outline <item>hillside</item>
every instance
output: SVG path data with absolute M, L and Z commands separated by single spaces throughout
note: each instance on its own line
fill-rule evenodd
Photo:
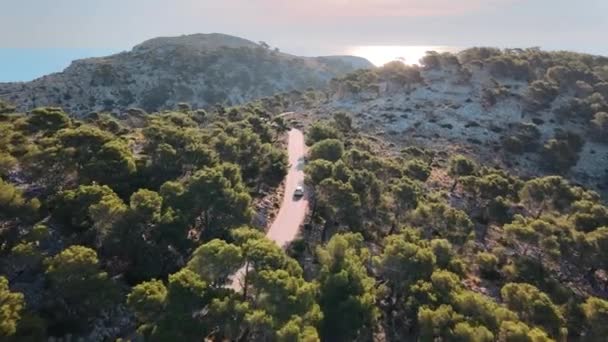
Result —
M 608 64 L 606 58 L 563 52 L 474 48 L 455 55 L 429 53 L 419 67 L 393 63 L 380 68 L 356 71 L 331 81 L 328 88 L 277 94 L 238 106 L 215 105 L 203 111 L 182 103 L 154 114 L 130 109 L 125 116 L 103 113 L 78 118 L 60 108 L 41 107 L 25 113 L 0 100 L 0 341 L 82 340 L 87 341 L 141 340 L 146 341 L 328 341 L 605 342 L 608 313 L 608 207 L 600 195 L 605 193 Z M 283 249 L 264 234 L 279 228 L 284 204 L 278 202 L 281 195 L 308 210 L 296 239 Z M 301 128 L 307 148 L 288 158 L 285 142 L 290 127 Z M 288 169 L 304 171 L 305 200 L 292 197 Z M 163 38 L 144 44 L 144 50 L 168 45 Z M 241 287 L 230 286 L 238 273 Z
M 219 104 L 236 104 L 286 91 L 323 87 L 334 77 L 343 75 L 362 67 L 372 67 L 369 62 L 360 58 L 348 56 L 337 56 L 313 58 L 293 56 L 241 38 L 220 34 L 197 34 L 184 36 L 151 39 L 136 46 L 130 51 L 104 57 L 77 60 L 62 72 L 45 76 L 30 82 L 22 83 L 0 83 L 0 98 L 17 106 L 18 110 L 25 111 L 42 106 L 58 106 L 75 115 L 81 115 L 97 111 L 113 111 L 119 113 L 125 109 L 135 107 L 151 112 L 159 109 L 172 108 L 178 103 L 187 102 L 196 108 Z
M 364 132 L 392 143 L 396 151 L 405 146 L 413 145 L 439 150 L 445 157 L 456 152 L 466 154 L 484 163 L 505 168 L 525 177 L 547 174 L 559 174 L 604 193 L 608 190 L 608 147 L 606 143 L 608 98 L 608 58 L 565 52 L 546 52 L 535 49 L 502 51 L 495 49 L 473 48 L 458 54 L 429 54 L 423 60 L 422 66 L 407 67 L 398 62 L 373 70 L 363 70 L 333 81 L 329 90 L 315 101 L 294 107 L 308 113 L 313 120 L 326 117 L 337 111 L 344 111 L 353 115 L 355 125 Z

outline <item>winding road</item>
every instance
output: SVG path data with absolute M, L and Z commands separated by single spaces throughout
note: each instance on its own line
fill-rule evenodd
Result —
M 306 191 L 304 196 L 298 198 L 293 195 L 295 190 L 298 185 L 304 185 L 304 173 L 306 146 L 305 146 L 303 133 L 299 130 L 295 129 L 291 129 L 288 135 L 288 142 L 289 168 L 285 182 L 285 188 L 283 200 L 279 211 L 266 236 L 270 239 L 276 242 L 279 246 L 284 247 L 296 237 L 300 227 L 304 220 L 308 206 L 308 195 Z
M 273 241 L 278 245 L 283 248 L 296 238 L 300 227 L 304 221 L 308 207 L 309 200 L 307 191 L 302 197 L 295 197 L 294 192 L 297 186 L 304 185 L 305 176 L 304 172 L 306 148 L 302 131 L 294 128 L 289 131 L 288 136 L 288 149 L 289 169 L 285 181 L 285 186 L 282 204 L 276 217 L 270 228 L 266 233 L 266 237 Z M 232 283 L 230 287 L 235 290 L 242 290 L 242 279 L 245 273 L 245 267 L 243 267 L 232 276 Z

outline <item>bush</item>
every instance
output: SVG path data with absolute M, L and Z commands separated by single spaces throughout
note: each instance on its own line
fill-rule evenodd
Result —
M 404 170 L 404 174 L 409 177 L 423 182 L 427 180 L 431 173 L 431 169 L 426 163 L 418 159 L 413 160 L 409 161 L 405 164 Z
M 323 159 L 334 162 L 340 159 L 344 152 L 344 146 L 342 142 L 336 139 L 327 139 L 316 143 L 311 147 L 309 152 L 311 160 Z
M 542 155 L 545 166 L 547 169 L 559 172 L 565 172 L 577 163 L 579 158 L 579 154 L 584 146 L 584 141 L 578 134 L 561 131 L 556 133 L 555 137 L 546 142 L 543 148 Z
M 559 88 L 554 84 L 546 81 L 538 80 L 531 83 L 527 91 L 526 98 L 526 104 L 528 109 L 534 111 L 544 109 L 550 106 L 559 93 Z
M 490 253 L 483 252 L 478 253 L 476 258 L 479 268 L 481 275 L 486 278 L 491 279 L 495 278 L 498 274 L 498 258 L 494 255 Z
M 502 143 L 503 148 L 508 152 L 517 154 L 521 153 L 534 151 L 538 147 L 541 134 L 536 125 L 532 123 L 517 123 L 512 130 L 512 135 L 504 137 L 503 136 Z
M 608 112 L 599 112 L 594 115 L 594 117 L 591 121 L 591 130 L 594 137 L 599 141 L 608 142 Z

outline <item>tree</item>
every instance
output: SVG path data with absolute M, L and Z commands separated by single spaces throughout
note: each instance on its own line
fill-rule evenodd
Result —
M 248 222 L 251 217 L 251 199 L 242 181 L 238 167 L 228 164 L 222 164 L 213 168 L 203 168 L 184 181 L 184 191 L 178 198 L 176 203 L 170 203 L 175 209 L 181 209 L 188 219 L 186 221 L 193 222 L 198 218 L 200 222 L 200 230 L 206 237 L 210 238 L 226 236 L 227 230 L 231 228 Z
M 191 260 L 187 263 L 187 268 L 195 272 L 204 280 L 215 286 L 220 286 L 224 284 L 228 278 L 240 268 L 243 263 L 243 256 L 240 248 L 236 246 L 219 239 L 214 239 L 207 243 L 200 246 L 193 252 Z
M 431 169 L 429 165 L 423 161 L 419 159 L 415 159 L 407 162 L 404 167 L 404 174 L 409 177 L 417 180 L 423 182 L 427 180 L 431 173 Z
M 348 133 L 353 130 L 352 123 L 352 119 L 347 113 L 343 112 L 337 112 L 333 114 L 334 127 L 335 126 L 340 132 L 344 133 Z
M 8 280 L 4 276 L 0 276 L 0 337 L 7 337 L 15 334 L 19 322 L 25 305 L 23 294 L 16 292 L 10 292 Z
M 605 322 L 608 322 L 608 301 L 595 297 L 589 297 L 582 305 L 582 309 L 585 317 L 588 330 L 588 334 L 586 334 L 584 339 L 587 341 L 600 341 L 606 338 L 608 331 L 608 327 Z
M 309 127 L 306 136 L 306 144 L 311 146 L 320 141 L 328 139 L 339 139 L 340 135 L 337 129 L 325 121 L 316 121 Z
M 257 308 L 264 311 L 265 315 L 269 316 L 272 328 L 280 337 L 284 338 L 298 330 L 298 335 L 305 333 L 308 335 L 317 336 L 316 327 L 322 317 L 321 310 L 316 302 L 317 288 L 316 284 L 307 282 L 299 276 L 295 275 L 291 275 L 285 270 L 278 269 L 276 270 L 263 270 L 256 273 L 252 284 L 256 291 L 259 299 Z M 262 336 L 256 337 L 253 333 L 252 339 L 257 340 L 262 338 Z M 293 328 L 297 326 L 297 330 Z
M 501 296 L 508 308 L 518 313 L 523 320 L 529 323 L 544 327 L 552 336 L 557 337 L 563 334 L 564 320 L 559 308 L 553 303 L 547 295 L 532 285 L 524 283 L 507 283 L 501 290 Z
M 535 111 L 543 109 L 549 107 L 559 93 L 559 88 L 553 83 L 542 80 L 537 80 L 532 82 L 528 88 L 526 96 L 527 105 L 530 110 Z
M 58 254 L 45 260 L 46 269 L 45 273 L 50 284 L 50 288 L 55 300 L 54 307 L 54 319 L 61 321 L 73 321 L 78 322 L 70 328 L 78 329 L 81 324 L 86 323 L 89 318 L 94 317 L 102 310 L 115 300 L 116 290 L 115 286 L 106 273 L 101 270 L 96 252 L 92 249 L 81 246 L 71 246 Z
M 561 253 L 558 237 L 560 228 L 555 226 L 552 222 L 548 222 L 540 219 L 526 219 L 520 216 L 516 216 L 515 220 L 510 224 L 504 225 L 504 231 L 508 242 L 519 251 L 520 255 L 527 257 L 533 257 L 544 267 L 547 260 L 557 260 Z
M 388 235 L 384 241 L 384 249 L 382 254 L 374 259 L 378 269 L 379 274 L 388 281 L 389 287 L 393 288 L 393 294 L 400 295 L 411 285 L 419 280 L 425 280 L 430 278 L 435 266 L 436 258 L 431 249 L 421 247 L 413 243 L 407 241 L 406 237 L 402 235 Z
M 420 329 L 420 340 L 429 342 L 433 341 L 438 337 L 446 341 L 453 338 L 452 328 L 455 324 L 464 319 L 462 316 L 455 312 L 450 305 L 442 305 L 434 310 L 429 307 L 422 307 L 418 312 L 417 318 Z
M 77 189 L 64 191 L 59 193 L 55 202 L 55 209 L 52 214 L 54 219 L 64 224 L 68 233 L 78 233 L 80 241 L 85 243 L 92 244 L 105 235 L 115 222 L 126 209 L 121 199 L 114 193 L 110 187 L 93 184 L 91 185 L 81 185 Z
M 309 154 L 311 160 L 324 159 L 333 162 L 339 160 L 344 152 L 344 146 L 342 142 L 336 139 L 326 139 L 316 143 L 310 148 Z
M 318 204 L 321 208 L 325 219 L 333 223 L 342 223 L 354 228 L 359 228 L 361 223 L 360 216 L 360 212 L 361 204 L 359 196 L 355 193 L 350 183 L 346 183 L 329 178 L 324 180 L 317 186 L 316 197 Z
M 542 155 L 545 166 L 547 169 L 559 172 L 565 172 L 578 163 L 579 155 L 583 147 L 585 142 L 580 136 L 575 133 L 569 132 L 558 132 L 553 139 L 547 141 L 543 148 Z
M 456 155 L 449 160 L 448 174 L 454 178 L 454 182 L 450 191 L 454 191 L 458 183 L 460 177 L 472 175 L 475 172 L 476 166 L 473 161 L 462 155 Z
M 499 333 L 498 337 L 498 341 L 503 342 L 552 342 L 555 341 L 548 337 L 546 333 L 542 330 L 538 328 L 531 328 L 522 322 L 516 321 L 506 321 L 501 324 Z
M 466 213 L 460 210 L 451 207 L 444 203 L 426 203 L 420 205 L 412 212 L 411 221 L 415 226 L 423 228 L 428 236 L 437 236 L 448 240 L 453 243 L 461 244 L 465 242 L 472 230 L 473 224 Z
M 378 315 L 375 305 L 375 293 L 374 280 L 368 275 L 364 265 L 369 254 L 368 250 L 362 247 L 363 239 L 359 234 L 339 234 L 332 237 L 325 247 L 318 249 L 317 253 L 321 268 L 319 276 L 320 293 L 319 302 L 324 316 L 320 326 L 322 339 L 334 341 L 352 341 L 359 336 L 364 337 L 370 335 Z
M 8 215 L 8 217 L 13 216 L 27 218 L 35 218 L 40 205 L 39 199 L 34 198 L 28 201 L 24 196 L 23 192 L 12 184 L 9 183 L 0 178 L 0 216 Z
M 430 248 L 423 248 L 409 241 L 408 235 L 389 235 L 384 240 L 384 249 L 382 254 L 374 258 L 374 263 L 378 273 L 381 278 L 387 281 L 387 286 L 390 291 L 387 300 L 389 306 L 387 310 L 390 334 L 396 334 L 395 330 L 399 329 L 399 325 L 395 323 L 395 315 L 398 309 L 405 301 L 405 297 L 409 290 L 410 286 L 419 281 L 425 281 L 429 279 L 435 267 L 436 259 Z
M 47 134 L 52 134 L 59 130 L 70 126 L 70 120 L 67 114 L 63 112 L 60 108 L 45 107 L 34 109 L 28 117 L 27 120 L 28 128 L 33 132 L 43 132 Z
M 96 182 L 101 184 L 110 186 L 115 191 L 122 193 L 126 193 L 129 188 L 130 177 L 136 172 L 136 165 L 135 158 L 126 144 L 119 140 L 112 140 L 103 145 L 91 161 L 83 166 L 82 175 L 90 182 Z
M 490 342 L 495 341 L 494 336 L 491 331 L 484 326 L 474 326 L 466 322 L 458 322 L 454 327 L 454 341 L 471 342 Z
M 517 315 L 512 311 L 497 303 L 489 297 L 476 292 L 467 290 L 463 290 L 456 293 L 452 293 L 453 298 L 452 299 L 454 307 L 458 312 L 466 317 L 470 317 L 472 321 L 487 327 L 493 331 L 497 331 L 499 328 L 502 322 L 517 320 Z
M 167 290 L 162 281 L 154 279 L 138 284 L 131 291 L 127 298 L 127 304 L 133 311 L 140 322 L 152 322 L 161 315 L 166 304 Z
M 571 209 L 571 220 L 575 226 L 576 229 L 581 231 L 588 232 L 592 231 L 602 226 L 608 226 L 608 207 L 594 201 L 588 200 L 581 200 L 573 203 Z
M 165 309 L 157 324 L 157 328 L 153 331 L 152 340 L 161 341 L 169 339 L 189 340 L 188 341 L 196 340 L 206 335 L 205 333 L 208 327 L 200 323 L 199 316 L 195 314 L 207 305 L 211 299 L 206 283 L 196 274 L 188 269 L 183 269 L 175 273 L 170 275 L 168 281 L 166 301 Z
M 66 128 L 57 132 L 57 137 L 62 147 L 72 159 L 71 160 L 76 168 L 77 171 L 80 171 L 97 155 L 104 145 L 113 139 L 113 135 L 94 126 L 88 125 L 83 125 L 76 128 Z
M 284 150 L 273 147 L 269 144 L 265 144 L 263 148 L 267 151 L 262 156 L 262 163 L 260 173 L 261 181 L 271 186 L 278 186 L 283 180 L 287 173 L 289 166 L 288 157 Z
M 318 185 L 324 180 L 328 178 L 332 177 L 333 169 L 333 163 L 329 161 L 322 159 L 310 161 L 305 167 L 305 171 L 307 182 L 308 183 L 314 186 Z
M 607 141 L 608 137 L 608 113 L 604 112 L 599 112 L 594 114 L 593 120 L 591 120 L 591 128 L 592 132 L 599 141 Z
M 421 191 L 417 183 L 406 177 L 402 177 L 395 185 L 393 185 L 391 190 L 394 203 L 394 213 L 396 224 L 399 224 L 401 219 L 408 211 L 417 207 Z M 390 233 L 393 233 L 396 225 L 393 225 Z
M 566 180 L 558 176 L 547 176 L 545 177 L 532 179 L 525 183 L 519 194 L 523 204 L 533 212 L 535 217 L 538 218 L 543 214 L 545 210 L 550 209 L 561 211 L 569 207 L 578 197 L 575 191 Z
M 485 252 L 481 252 L 477 254 L 477 263 L 479 266 L 480 273 L 485 277 L 491 279 L 497 277 L 498 273 L 498 258 L 493 254 Z

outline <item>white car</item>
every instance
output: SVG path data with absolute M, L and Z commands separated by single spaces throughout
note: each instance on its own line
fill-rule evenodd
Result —
M 304 194 L 304 188 L 301 186 L 297 186 L 294 192 L 294 196 L 299 197 L 303 196 Z

